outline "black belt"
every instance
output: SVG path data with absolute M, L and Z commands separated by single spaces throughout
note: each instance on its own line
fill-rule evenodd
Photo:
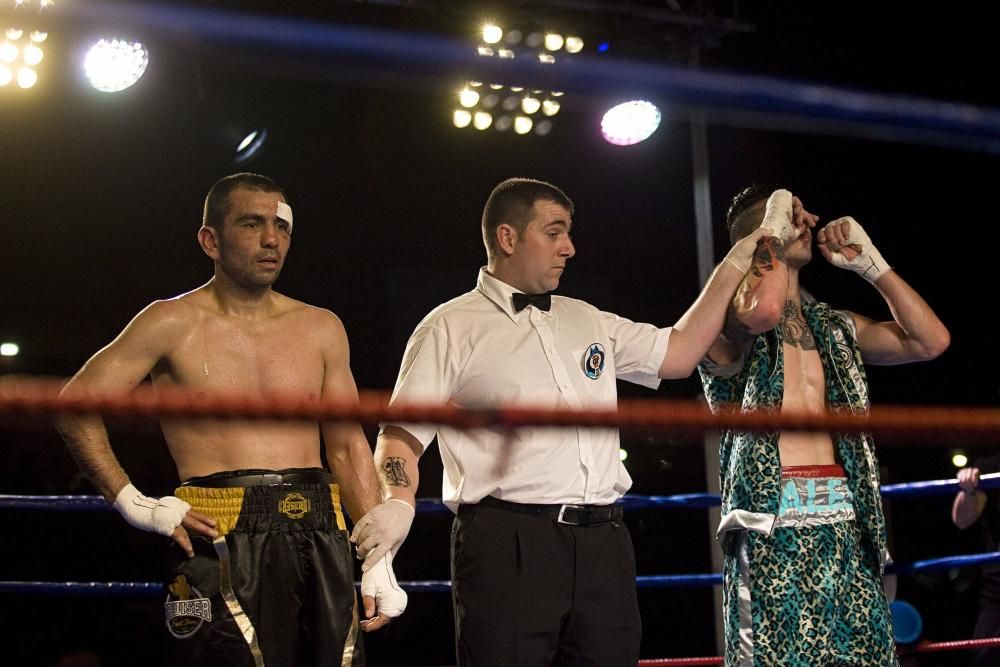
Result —
M 333 480 L 331 473 L 323 468 L 302 468 L 277 470 L 253 469 L 239 470 L 222 472 L 200 477 L 193 477 L 184 482 L 181 486 L 218 488 L 289 485 L 316 484 L 330 484 Z
M 518 503 L 501 500 L 491 496 L 486 496 L 477 503 L 482 506 L 544 518 L 553 520 L 561 524 L 581 526 L 587 526 L 621 519 L 623 515 L 623 506 L 619 504 L 601 505 L 561 504 L 536 504 Z

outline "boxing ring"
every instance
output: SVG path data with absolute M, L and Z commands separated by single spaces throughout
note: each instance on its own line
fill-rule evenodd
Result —
M 693 438 L 722 429 L 771 430 L 780 429 L 864 431 L 874 434 L 879 450 L 902 439 L 991 444 L 1000 439 L 1000 408 L 875 405 L 868 416 L 844 415 L 711 414 L 703 404 L 695 401 L 621 400 L 618 410 L 597 412 L 549 411 L 516 406 L 466 411 L 450 406 L 387 406 L 386 394 L 362 393 L 359 405 L 309 401 L 293 397 L 212 396 L 196 398 L 182 392 L 153 392 L 144 386 L 127 396 L 58 397 L 60 382 L 27 378 L 7 382 L 0 374 L 0 423 L 31 428 L 57 412 L 96 413 L 128 420 L 192 417 L 352 420 L 371 426 L 381 421 L 437 423 L 462 428 L 553 426 L 617 427 L 635 432 L 655 432 Z M 505 63 L 504 77 L 547 88 L 559 88 L 586 98 L 606 90 L 635 89 L 669 98 L 677 109 L 696 112 L 706 122 L 893 141 L 1000 155 L 1000 110 L 903 96 L 853 91 L 828 86 L 581 56 L 578 67 L 557 71 L 525 61 Z M 383 75 L 398 70 L 424 81 L 438 80 L 455 69 L 476 70 L 483 65 L 467 42 L 370 28 L 324 25 L 316 22 L 247 15 L 204 9 L 116 3 L 109 0 L 84 0 L 63 4 L 53 24 L 112 22 L 154 32 L 166 41 L 203 41 L 234 50 L 255 50 L 292 60 L 306 54 L 320 67 L 328 65 Z M 38 605 L 55 598 L 137 599 L 153 609 L 164 594 L 161 583 L 144 581 L 5 581 L 0 581 L 0 594 L 36 600 Z M 0 511 L 9 512 L 79 514 L 81 522 L 111 508 L 99 496 L 0 494 Z M 625 509 L 655 512 L 705 511 L 719 505 L 719 497 L 708 492 L 677 495 L 625 496 Z M 965 553 L 892 564 L 897 578 L 1000 562 L 1000 553 Z M 710 588 L 720 585 L 722 576 L 706 566 L 701 573 L 642 573 L 636 581 L 640 590 Z M 882 498 L 900 502 L 938 496 L 943 506 L 958 489 L 954 480 L 938 479 L 882 486 Z M 1000 645 L 1000 638 L 950 641 L 917 638 L 899 643 L 899 654 L 917 656 Z M 409 592 L 446 597 L 451 584 L 438 578 L 402 582 Z M 645 657 L 643 665 L 722 665 L 721 657 Z M 437 500 L 420 499 L 417 510 L 424 517 L 448 512 Z M 982 487 L 1000 488 L 999 476 L 988 476 Z M 644 619 L 646 633 L 657 627 L 656 618 Z M 408 544 L 399 561 L 406 562 Z
M 761 431 L 780 429 L 815 430 L 862 430 L 891 443 L 903 436 L 910 438 L 960 437 L 966 442 L 993 442 L 1000 433 L 1000 408 L 889 407 L 873 408 L 870 417 L 843 415 L 711 414 L 701 402 L 622 400 L 619 410 L 594 412 L 545 410 L 521 407 L 490 409 L 460 409 L 453 406 L 387 406 L 387 394 L 363 392 L 357 405 L 282 397 L 265 399 L 236 395 L 196 397 L 181 391 L 153 391 L 146 385 L 127 395 L 91 395 L 59 398 L 59 381 L 24 380 L 0 382 L 0 419 L 29 422 L 54 413 L 100 413 L 108 417 L 147 418 L 168 415 L 172 417 L 267 418 L 358 421 L 371 424 L 381 421 L 446 424 L 455 427 L 514 429 L 525 426 L 558 425 L 614 426 L 629 430 L 699 433 L 727 428 Z M 162 583 L 118 581 L 0 581 L 0 594 L 14 594 L 36 598 L 71 597 L 147 598 L 151 606 L 165 594 Z M 1000 645 L 1000 638 L 935 641 L 919 638 L 920 630 L 911 626 L 912 606 L 898 599 L 892 605 L 896 628 L 897 650 L 901 656 L 970 650 Z M 0 495 L 0 510 L 82 513 L 105 512 L 111 509 L 102 497 L 87 495 L 5 495 Z M 890 565 L 885 574 L 899 576 L 1000 563 L 1000 552 L 960 554 Z M 659 496 L 628 495 L 621 501 L 627 510 L 702 510 L 719 506 L 719 496 L 708 492 Z M 900 501 L 933 496 L 949 498 L 959 491 L 956 480 L 944 479 L 882 485 L 882 498 Z M 651 589 L 715 587 L 723 582 L 720 573 L 665 573 L 639 575 L 636 582 L 639 589 Z M 723 664 L 721 656 L 644 658 L 639 664 L 646 666 L 707 665 Z M 450 591 L 450 582 L 442 580 L 400 581 L 410 593 L 443 594 Z M 438 500 L 419 499 L 417 511 L 421 515 L 450 513 Z M 1000 488 L 1000 473 L 982 476 L 981 489 Z M 656 619 L 644 619 L 648 631 L 656 626 Z

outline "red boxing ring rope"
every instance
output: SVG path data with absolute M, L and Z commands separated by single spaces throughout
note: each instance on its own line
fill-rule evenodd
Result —
M 653 429 L 699 434 L 707 430 L 737 429 L 755 431 L 779 430 L 862 431 L 884 436 L 931 440 L 993 441 L 1000 436 L 1000 408 L 921 406 L 887 406 L 872 408 L 870 415 L 842 413 L 805 414 L 725 411 L 713 415 L 704 403 L 690 400 L 622 400 L 617 410 L 557 410 L 527 407 L 463 408 L 452 405 L 389 405 L 387 392 L 362 392 L 357 403 L 289 395 L 266 396 L 238 394 L 199 395 L 185 390 L 142 385 L 129 393 L 76 392 L 60 397 L 62 381 L 0 377 L 0 415 L 37 415 L 57 413 L 97 413 L 111 416 L 180 418 L 268 418 L 337 421 L 419 423 L 433 423 L 468 429 L 489 427 L 564 426 L 609 427 Z

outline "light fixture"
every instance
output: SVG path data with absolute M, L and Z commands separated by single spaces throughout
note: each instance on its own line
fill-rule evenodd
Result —
M 147 67 L 149 55 L 144 45 L 138 42 L 116 39 L 101 39 L 88 51 L 84 63 L 85 72 L 93 87 L 99 91 L 109 93 L 122 91 L 133 85 L 141 78 Z
M 38 76 L 36 71 L 26 66 L 20 68 L 17 72 L 17 85 L 23 89 L 32 88 L 37 82 Z
M 967 455 L 963 451 L 958 450 L 958 451 L 953 452 L 951 460 L 953 465 L 957 468 L 963 468 L 967 466 L 969 462 Z
M 468 87 L 459 92 L 459 102 L 461 106 L 468 108 L 474 107 L 480 101 L 480 95 L 478 92 Z
M 497 24 L 488 23 L 483 26 L 482 33 L 482 41 L 488 44 L 495 44 L 499 42 L 503 36 L 503 31 Z
M 574 36 L 567 36 L 565 40 L 565 49 L 568 53 L 573 54 L 579 53 L 583 49 L 584 43 L 580 37 Z
M 477 111 L 473 116 L 473 126 L 479 130 L 486 130 L 492 125 L 493 119 L 492 115 L 488 112 L 482 111 Z
M 258 128 L 246 133 L 237 145 L 233 162 L 239 164 L 247 161 L 257 154 L 267 140 L 268 132 L 266 128 Z
M 615 145 L 626 146 L 638 143 L 646 139 L 653 134 L 660 124 L 661 118 L 660 110 L 650 102 L 642 100 L 634 100 L 617 105 L 605 113 L 601 123 L 601 133 L 605 140 Z
M 13 357 L 18 355 L 20 350 L 19 345 L 13 342 L 4 342 L 0 344 L 0 356 L 7 357 Z
M 532 119 L 526 116 L 518 116 L 514 118 L 513 126 L 515 133 L 522 135 L 526 134 L 531 131 L 533 124 Z
M 553 51 L 557 51 L 562 48 L 565 40 L 561 34 L 555 33 L 547 33 L 544 38 L 544 45 L 546 50 Z
M 467 109 L 456 109 L 453 113 L 453 123 L 456 128 L 465 128 L 471 123 L 472 115 Z
M 536 98 L 529 95 L 524 97 L 521 102 L 521 108 L 523 112 L 530 115 L 535 113 L 541 108 L 541 101 Z

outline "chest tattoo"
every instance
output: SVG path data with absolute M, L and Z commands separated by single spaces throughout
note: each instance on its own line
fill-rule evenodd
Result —
M 795 302 L 787 300 L 785 304 L 779 326 L 783 337 L 786 342 L 803 350 L 813 350 L 817 348 L 815 340 Z

